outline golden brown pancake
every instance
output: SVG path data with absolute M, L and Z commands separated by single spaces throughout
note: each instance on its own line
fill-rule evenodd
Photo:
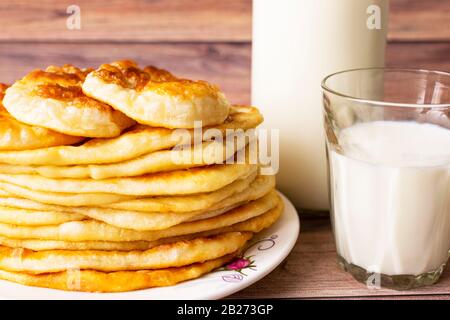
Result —
M 219 88 L 204 81 L 195 81 L 177 78 L 166 70 L 162 70 L 152 66 L 140 70 L 134 61 L 124 60 L 102 65 L 96 70 L 88 75 L 83 85 L 83 90 L 85 94 L 108 104 L 140 123 L 156 127 L 177 128 L 194 128 L 194 121 L 201 121 L 203 126 L 218 125 L 225 121 L 228 115 L 230 106 L 224 95 L 220 92 Z
M 0 245 L 16 248 L 26 248 L 34 251 L 55 250 L 114 250 L 119 251 L 146 250 L 162 244 L 171 243 L 179 241 L 188 240 L 198 237 L 209 236 L 229 232 L 251 232 L 256 233 L 272 225 L 279 217 L 282 211 L 282 204 L 263 214 L 239 223 L 230 226 L 202 232 L 173 237 L 162 238 L 158 240 L 150 241 L 77 241 L 52 240 L 26 239 L 17 239 L 0 236 Z
M 123 129 L 133 125 L 134 121 L 129 118 L 122 113 L 115 110 L 108 105 L 86 96 L 80 88 L 89 70 L 83 71 L 71 65 L 66 65 L 62 67 L 49 66 L 45 71 L 39 70 L 33 71 L 7 89 L 3 101 L 4 106 L 13 117 L 23 123 L 46 128 L 65 134 L 86 137 L 117 137 Z
M 212 192 L 189 195 L 142 197 L 123 196 L 108 194 L 79 194 L 57 193 L 34 191 L 8 183 L 0 182 L 0 205 L 39 210 L 61 211 L 69 207 L 85 206 L 89 206 L 122 210 L 129 211 L 152 212 L 182 212 L 198 210 L 205 210 L 218 204 L 228 198 L 233 197 L 250 187 L 254 180 L 257 187 L 268 182 L 274 185 L 274 179 L 270 176 L 259 177 L 255 180 L 256 172 L 244 179 L 239 179 L 223 188 Z
M 13 118 L 4 107 L 2 102 L 5 92 L 8 87 L 7 85 L 0 83 L 0 151 L 8 151 L 29 150 L 55 146 L 70 145 L 80 142 L 85 138 L 58 133 L 58 132 L 41 127 L 29 125 L 20 122 Z
M 170 196 L 166 197 L 162 196 L 148 197 L 132 199 L 108 204 L 101 205 L 101 207 L 106 208 L 147 212 L 183 212 L 187 210 L 204 210 L 207 208 L 216 207 L 224 202 L 228 202 L 230 198 L 234 199 L 241 196 L 248 190 L 265 188 L 266 184 L 270 184 L 274 189 L 275 185 L 275 180 L 273 176 L 259 176 L 255 179 L 251 174 L 247 179 L 240 179 L 220 189 L 213 192 L 196 194 L 192 195 Z
M 135 230 L 160 230 L 168 228 L 184 222 L 200 220 L 214 217 L 222 214 L 248 202 L 259 199 L 268 193 L 273 189 L 272 181 L 268 180 L 266 184 L 255 185 L 240 193 L 221 202 L 210 208 L 202 210 L 181 212 L 149 212 L 129 211 L 113 209 L 89 207 L 81 207 L 61 212 L 66 213 L 71 212 L 100 221 L 116 227 Z
M 103 193 L 85 193 L 81 194 L 75 193 L 47 192 L 41 191 L 37 191 L 22 187 L 13 184 L 5 183 L 0 181 L 0 191 L 9 195 L 7 196 L 13 195 L 17 197 L 47 204 L 51 204 L 65 206 L 78 206 L 103 205 L 134 199 L 137 197 L 122 195 Z
M 0 223 L 5 223 L 17 225 L 30 226 L 35 226 L 56 225 L 67 222 L 74 221 L 78 221 L 83 220 L 88 218 L 84 215 L 73 213 L 64 212 L 46 211 L 41 211 L 26 209 L 12 208 L 8 207 L 0 206 Z
M 173 148 L 149 153 L 130 160 L 115 163 L 105 164 L 100 164 L 60 166 L 23 166 L 4 164 L 0 164 L 0 173 L 13 174 L 35 174 L 50 178 L 70 178 L 81 179 L 85 178 L 100 179 L 137 176 L 146 174 L 192 168 L 214 164 L 221 164 L 226 162 L 230 155 L 245 148 L 249 140 L 244 138 L 232 143 L 215 142 L 217 141 L 205 142 L 195 146 L 188 146 L 182 149 L 177 149 Z
M 33 239 L 67 241 L 142 241 L 154 241 L 164 238 L 182 236 L 190 234 L 210 231 L 232 226 L 246 221 L 261 215 L 272 209 L 277 212 L 282 209 L 283 205 L 281 200 L 274 190 L 262 198 L 248 203 L 227 212 L 219 216 L 201 220 L 179 224 L 163 230 L 139 231 L 119 228 L 94 220 L 87 220 L 64 223 L 58 225 L 29 227 L 0 223 L 0 235 L 8 238 L 19 239 Z
M 53 179 L 35 175 L 16 175 L 0 174 L 0 181 L 39 191 L 62 193 L 84 194 L 101 193 L 132 196 L 176 195 L 187 194 L 191 194 L 214 191 L 224 187 L 237 180 L 245 178 L 257 171 L 259 165 L 255 164 L 239 164 L 225 164 L 200 167 L 187 170 L 181 170 L 151 174 L 136 177 L 114 178 L 100 180 L 86 179 Z
M 90 270 L 82 270 L 78 272 L 70 271 L 66 271 L 55 273 L 32 274 L 20 272 L 13 272 L 0 270 L 0 278 L 29 286 L 43 287 L 71 291 L 96 292 L 120 292 L 136 290 L 154 287 L 171 286 L 183 281 L 197 278 L 231 261 L 238 252 L 201 263 L 197 263 L 182 267 L 152 270 L 127 271 L 105 272 Z
M 162 128 L 157 128 L 141 125 L 136 125 L 125 132 L 120 136 L 116 138 L 106 139 L 92 139 L 79 146 L 64 146 L 38 149 L 34 150 L 12 151 L 0 151 L 0 163 L 20 165 L 89 165 L 96 164 L 115 163 L 132 159 L 153 152 L 174 147 L 181 142 L 180 137 L 174 134 L 174 130 Z M 231 108 L 230 114 L 226 121 L 214 128 L 220 130 L 224 135 L 227 129 L 240 129 L 244 130 L 257 127 L 264 119 L 256 108 L 236 105 Z M 189 130 L 191 136 L 193 136 L 193 131 Z
M 9 271 L 24 272 L 37 274 L 51 272 L 59 272 L 72 269 L 107 271 L 115 271 L 157 269 L 172 267 L 179 267 L 195 263 L 219 258 L 237 251 L 254 235 L 249 232 L 230 232 L 208 237 L 199 237 L 189 240 L 160 245 L 144 251 L 127 251 L 77 250 L 50 250 L 37 252 L 26 249 L 21 250 L 0 246 L 0 269 Z

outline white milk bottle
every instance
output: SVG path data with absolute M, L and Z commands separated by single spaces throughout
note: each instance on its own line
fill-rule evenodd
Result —
M 278 187 L 291 199 L 298 208 L 314 210 L 329 210 L 325 145 L 322 110 L 321 81 L 327 74 L 347 69 L 384 66 L 385 42 L 388 18 L 388 0 L 253 0 L 253 45 L 252 68 L 252 104 L 260 108 L 265 117 L 264 128 L 280 129 L 280 168 L 277 178 Z

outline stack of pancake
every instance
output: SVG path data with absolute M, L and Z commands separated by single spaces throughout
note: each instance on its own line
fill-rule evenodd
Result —
M 240 253 L 253 235 L 274 223 L 282 212 L 282 203 L 275 191 L 274 177 L 259 175 L 258 164 L 249 160 L 251 136 L 233 140 L 217 139 L 217 134 L 228 135 L 233 129 L 243 131 L 254 128 L 262 122 L 261 114 L 253 107 L 230 105 L 218 88 L 206 82 L 181 79 L 164 70 L 153 67 L 139 68 L 133 61 L 120 61 L 100 66 L 97 70 L 82 70 L 70 65 L 33 71 L 11 86 L 1 85 L 0 125 L 0 278 L 28 285 L 79 291 L 114 292 L 170 285 L 198 277 L 227 263 Z M 203 132 L 209 129 L 216 134 L 215 139 L 200 136 L 199 142 L 194 139 L 200 122 Z M 240 152 L 246 154 L 243 162 L 236 161 Z M 174 161 L 181 158 L 189 161 Z

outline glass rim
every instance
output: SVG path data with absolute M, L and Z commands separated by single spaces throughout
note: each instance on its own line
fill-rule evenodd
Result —
M 380 70 L 381 71 L 409 72 L 425 74 L 431 74 L 442 75 L 450 77 L 450 72 L 435 70 L 422 69 L 406 68 L 384 67 L 371 67 L 367 68 L 360 68 L 348 69 L 332 73 L 328 75 L 322 80 L 321 85 L 322 89 L 325 91 L 346 99 L 351 101 L 356 102 L 371 104 L 375 106 L 386 107 L 397 107 L 420 108 L 430 108 L 435 109 L 448 108 L 450 107 L 450 103 L 428 103 L 426 104 L 410 103 L 392 102 L 368 99 L 362 98 L 358 98 L 351 95 L 344 94 L 335 90 L 331 89 L 326 83 L 330 78 L 335 76 L 341 74 L 358 71 Z

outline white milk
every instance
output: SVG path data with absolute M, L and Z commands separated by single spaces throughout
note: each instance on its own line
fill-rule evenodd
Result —
M 435 125 L 406 122 L 376 121 L 352 126 L 341 131 L 338 139 L 344 155 L 331 150 L 330 155 L 331 186 L 333 191 L 332 202 L 334 213 L 334 225 L 338 252 L 346 261 L 370 271 L 391 275 L 409 274 L 416 275 L 438 269 L 447 259 L 450 248 L 450 131 Z
M 253 0 L 253 46 L 252 69 L 252 104 L 260 108 L 265 118 L 264 127 L 280 129 L 280 169 L 277 179 L 277 186 L 288 195 L 297 207 L 316 210 L 324 210 L 329 209 L 327 185 L 327 176 L 321 93 L 321 81 L 326 75 L 347 69 L 376 66 L 383 66 L 388 13 L 388 0 Z M 368 6 L 376 4 L 381 10 L 381 29 L 369 29 L 366 21 L 372 17 L 367 12 Z

